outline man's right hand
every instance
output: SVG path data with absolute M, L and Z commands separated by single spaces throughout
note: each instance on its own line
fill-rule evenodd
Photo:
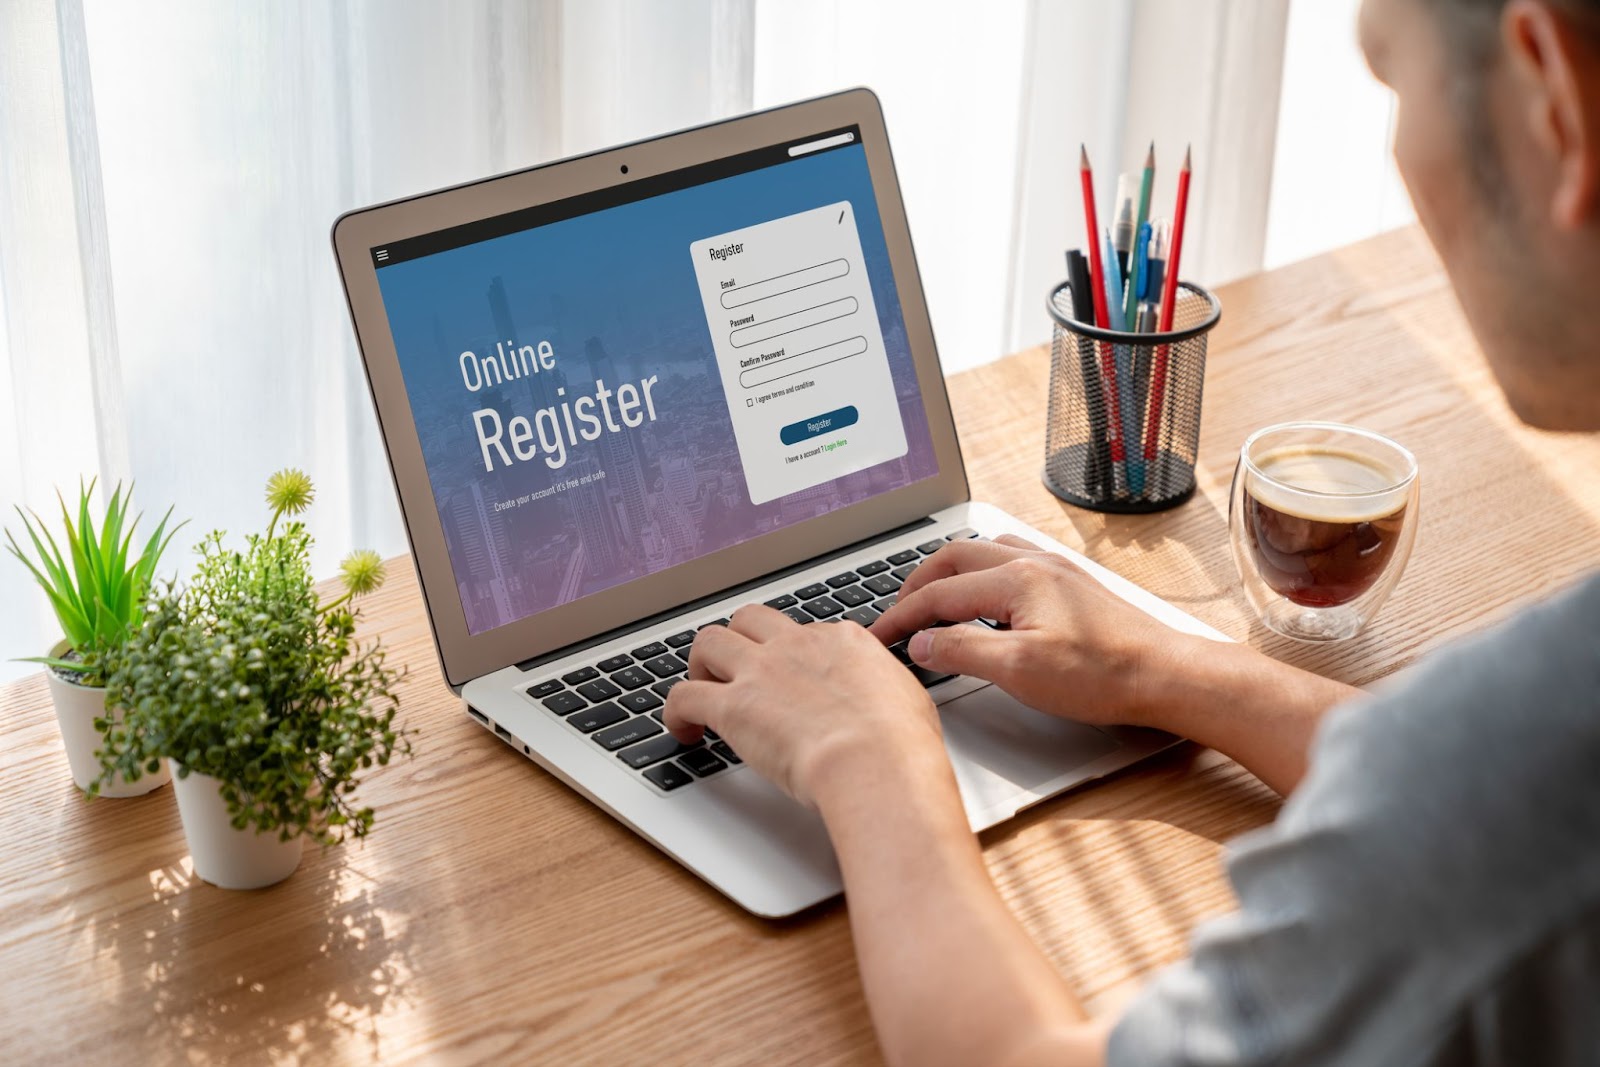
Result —
M 872 625 L 872 632 L 888 644 L 910 636 L 909 651 L 914 662 L 940 672 L 970 675 L 991 681 L 1027 705 L 1052 714 L 1096 724 L 1145 722 L 1156 712 L 1171 672 L 1202 639 L 1172 629 L 1116 595 L 1072 561 L 1008 534 L 996 540 L 962 540 L 945 545 L 913 571 L 898 593 L 898 602 Z M 981 626 L 939 626 L 986 617 L 1007 626 L 1004 630 Z
M 1239 761 L 1279 792 L 1289 793 L 1301 779 L 1318 722 L 1325 710 L 1358 694 L 1353 688 L 1277 661 L 1240 643 L 1214 641 L 1176 631 L 1116 595 L 1075 564 L 1012 535 L 992 541 L 968 540 L 949 543 L 922 562 L 898 591 L 898 603 L 875 622 L 871 632 L 888 644 L 908 637 L 912 660 L 933 670 L 982 678 L 996 684 L 1023 703 L 1044 712 L 1097 725 L 1128 724 L 1165 729 L 1217 749 Z M 979 625 L 942 626 L 982 618 L 1005 624 L 1002 630 Z

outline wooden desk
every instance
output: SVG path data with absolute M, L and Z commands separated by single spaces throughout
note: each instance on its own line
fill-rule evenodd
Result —
M 366 847 L 312 852 L 289 882 L 259 893 L 224 893 L 193 878 L 170 788 L 138 800 L 83 802 L 71 786 L 41 677 L 0 689 L 0 1043 L 8 1062 L 157 1063 L 185 1061 L 447 1063 L 863 1063 L 879 1058 L 856 975 L 843 905 L 777 925 L 750 917 L 467 720 L 440 680 L 411 572 L 402 562 L 367 614 L 411 672 L 403 700 L 421 734 L 415 760 L 374 774 L 364 794 L 380 811 L 377 831 Z M 1404 231 L 1223 288 L 1224 318 L 1212 341 L 1197 497 L 1160 517 L 1106 517 L 1063 506 L 1039 485 L 1048 356 L 1031 350 L 957 377 L 950 384 L 975 497 L 997 503 L 1229 633 L 1302 665 L 1363 685 L 1571 580 L 1592 563 L 1600 512 L 1600 438 L 1535 434 L 1516 425 L 1493 386 L 1434 258 L 1417 232 Z M 1223 842 L 1274 817 L 1275 797 L 1219 755 L 1185 748 L 1096 787 L 1044 805 L 985 835 L 986 854 L 1001 891 L 1093 1012 L 1108 1013 L 1153 970 L 1183 955 L 1190 928 L 1231 905 L 1217 862 Z M 1252 428 L 1297 416 L 1349 420 L 1395 436 L 1418 454 L 1423 474 L 1422 529 L 1411 568 L 1371 632 L 1348 645 L 1308 648 L 1268 637 L 1239 598 L 1225 538 L 1226 493 L 1237 447 Z

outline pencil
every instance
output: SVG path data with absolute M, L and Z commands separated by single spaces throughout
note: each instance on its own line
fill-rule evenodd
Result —
M 1092 171 L 1085 147 L 1080 144 L 1080 172 L 1087 232 L 1087 245 L 1097 326 L 1109 330 L 1111 322 L 1105 294 L 1105 278 L 1100 247 L 1101 238 L 1096 214 Z M 1118 402 L 1118 386 L 1113 354 L 1109 346 L 1101 342 L 1096 342 L 1108 407 L 1107 437 L 1113 464 L 1113 474 L 1119 490 L 1125 485 L 1125 445 L 1122 434 L 1120 406 Z
M 1153 144 L 1152 140 L 1143 169 L 1137 213 L 1134 220 L 1134 231 L 1136 236 L 1147 222 L 1153 179 L 1154 165 Z M 1130 330 L 1136 330 L 1139 286 L 1140 282 L 1140 267 L 1136 254 L 1132 258 L 1132 266 L 1129 273 L 1125 303 L 1124 318 Z M 1134 246 L 1137 250 L 1137 239 Z
M 1157 331 L 1165 333 L 1171 330 L 1175 314 L 1176 296 L 1191 174 L 1191 150 L 1186 147 L 1185 159 L 1178 176 L 1178 187 L 1171 249 L 1167 259 Z M 1157 457 L 1161 416 L 1168 366 L 1169 346 L 1164 344 L 1157 348 L 1151 380 L 1149 410 L 1146 418 L 1143 453 L 1146 463 L 1153 463 Z

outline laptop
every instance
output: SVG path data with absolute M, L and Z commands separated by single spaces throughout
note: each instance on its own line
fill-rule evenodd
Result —
M 840 872 L 820 818 L 771 786 L 717 736 L 683 747 L 661 725 L 665 695 L 684 677 L 695 635 L 748 603 L 768 603 L 804 625 L 869 625 L 920 561 L 952 539 L 1017 534 L 1072 558 L 1121 596 L 1182 631 L 1223 636 L 995 507 L 971 500 L 881 110 L 873 93 L 861 88 L 347 213 L 334 224 L 332 238 L 443 672 L 471 719 L 755 915 L 788 916 L 841 892 Z M 981 679 L 933 675 L 912 664 L 896 649 L 936 702 L 970 824 L 981 831 L 1048 797 L 1125 767 L 1175 742 L 1168 734 L 1071 723 L 1032 711 Z

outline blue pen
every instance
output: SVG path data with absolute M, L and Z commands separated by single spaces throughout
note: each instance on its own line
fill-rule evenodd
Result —
M 1127 345 L 1113 345 L 1118 381 L 1117 393 L 1124 441 L 1137 439 L 1128 435 L 1134 431 L 1134 416 L 1135 394 L 1133 386 L 1133 350 Z M 1104 283 L 1107 293 L 1107 308 L 1112 331 L 1124 332 L 1128 329 L 1123 310 L 1123 281 L 1112 238 L 1105 233 Z M 1144 481 L 1144 463 L 1142 457 L 1129 453 L 1126 464 L 1128 486 L 1131 493 L 1136 496 L 1142 492 Z
M 1151 224 L 1147 221 L 1140 224 L 1133 251 L 1136 267 L 1133 277 L 1139 280 L 1138 291 L 1134 292 L 1130 304 L 1137 309 L 1139 301 L 1143 299 L 1145 280 L 1149 275 L 1151 262 L 1149 256 L 1152 233 Z M 1136 321 L 1128 326 L 1135 332 L 1139 332 L 1139 323 Z

